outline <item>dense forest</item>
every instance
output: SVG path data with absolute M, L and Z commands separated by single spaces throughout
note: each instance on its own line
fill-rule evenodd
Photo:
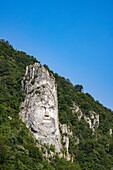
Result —
M 20 170 L 39 170 L 43 169 L 48 170 L 99 170 L 109 170 L 113 168 L 113 135 L 109 133 L 110 129 L 113 129 L 113 111 L 105 107 L 93 98 L 90 94 L 82 92 L 83 86 L 81 85 L 73 85 L 69 80 L 62 77 L 50 70 L 46 64 L 45 66 L 54 76 L 56 81 L 58 93 L 58 99 L 59 119 L 60 123 L 65 124 L 70 127 L 74 135 L 70 137 L 70 141 L 69 152 L 73 157 L 73 162 L 67 161 L 63 158 L 59 158 L 57 153 L 52 157 L 48 159 L 44 156 L 43 151 L 43 147 L 42 149 L 36 146 L 37 142 L 33 137 L 30 132 L 26 127 L 24 123 L 19 119 L 19 107 L 24 98 L 24 92 L 21 87 L 21 81 L 23 76 L 25 72 L 26 66 L 33 63 L 38 62 L 33 56 L 29 56 L 24 52 L 16 50 L 10 45 L 8 41 L 0 40 L 0 133 L 0 170 L 13 170 L 17 169 Z M 77 115 L 72 113 L 73 101 L 79 107 L 84 115 L 88 115 L 91 110 L 99 114 L 99 126 L 93 134 L 91 129 L 90 129 L 88 124 L 82 116 L 80 120 L 78 120 Z M 75 137 L 79 139 L 79 144 L 76 144 Z M 48 150 L 52 148 L 48 148 Z

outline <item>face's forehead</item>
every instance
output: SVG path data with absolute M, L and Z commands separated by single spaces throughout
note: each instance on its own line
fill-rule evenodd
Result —
M 45 88 L 41 88 L 41 92 L 38 98 L 42 99 L 41 100 L 41 101 L 40 105 L 42 102 L 42 105 L 46 105 L 46 107 L 52 106 L 53 105 L 54 107 L 55 103 L 55 95 L 52 91 L 52 89 L 48 89 L 46 86 Z

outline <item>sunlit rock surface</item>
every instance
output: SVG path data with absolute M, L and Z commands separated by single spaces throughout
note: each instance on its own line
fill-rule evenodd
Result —
M 61 156 L 63 156 L 61 152 L 61 148 L 65 148 L 66 150 L 66 155 L 64 155 L 64 156 L 67 160 L 71 160 L 71 156 L 69 153 L 69 147 L 70 137 L 74 135 L 68 126 L 64 124 L 60 124 L 60 129 L 59 131 L 58 109 L 57 90 L 55 83 L 55 79 L 54 77 L 45 67 L 38 63 L 36 63 L 27 67 L 26 68 L 26 72 L 22 82 L 22 89 L 25 90 L 25 98 L 21 105 L 20 117 L 33 134 L 36 139 L 38 139 L 39 143 L 41 144 L 54 145 L 55 149 L 56 152 L 60 152 Z M 77 115 L 78 120 L 79 120 L 83 117 L 85 121 L 89 124 L 89 128 L 91 128 L 93 132 L 94 132 L 97 127 L 98 129 L 99 123 L 99 115 L 97 114 L 93 111 L 89 111 L 88 115 L 86 116 L 77 105 L 73 102 L 72 113 Z M 75 136 L 76 140 L 75 141 L 76 144 L 79 144 L 79 139 Z M 63 143 L 66 145 L 62 146 L 61 143 L 61 139 Z M 61 135 L 64 137 L 61 138 Z M 61 129 L 61 134 L 60 133 Z
M 55 84 L 55 80 L 52 74 L 48 72 L 48 70 L 43 66 L 38 63 L 33 64 L 35 65 L 31 65 L 26 68 L 26 72 L 22 82 L 22 87 L 25 91 L 26 95 L 24 101 L 21 105 L 21 108 L 20 117 L 22 120 L 30 130 L 38 141 L 42 144 L 54 145 L 55 147 L 56 152 L 60 152 L 61 147 L 59 127 L 58 114 L 57 89 Z
M 69 127 L 65 124 L 60 124 L 60 126 L 62 137 L 62 142 L 66 145 L 64 146 L 66 150 L 66 154 L 64 154 L 64 156 L 67 160 L 71 160 L 71 154 L 70 156 L 68 149 L 69 151 L 69 137 L 73 135 L 71 129 L 70 131 L 70 127 Z
M 96 129 L 99 127 L 99 114 L 98 114 L 92 110 L 88 112 L 88 115 L 87 115 L 83 113 L 82 112 L 80 108 L 73 102 L 73 107 L 70 109 L 72 109 L 72 113 L 77 115 L 78 120 L 81 120 L 82 116 L 84 120 L 89 124 L 89 128 L 92 129 L 93 133 L 95 130 Z M 110 132 L 111 134 L 111 131 Z
M 96 130 L 99 126 L 99 116 L 96 112 L 92 111 L 89 111 L 89 116 L 84 116 L 85 121 L 89 124 L 89 128 L 90 128 L 93 130 L 91 131 L 95 131 L 95 128 Z
M 81 110 L 75 103 L 74 101 L 73 103 L 73 107 L 70 109 L 72 109 L 72 113 L 77 115 L 78 120 L 81 120 L 81 118 L 83 115 L 82 111 Z

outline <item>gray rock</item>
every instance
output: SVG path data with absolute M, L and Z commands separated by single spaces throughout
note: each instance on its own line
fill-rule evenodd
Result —
M 99 127 L 99 114 L 98 114 L 92 110 L 90 111 L 89 112 L 87 117 L 84 113 L 83 114 L 80 108 L 73 102 L 73 107 L 70 109 L 72 109 L 72 113 L 77 115 L 78 120 L 81 120 L 82 116 L 83 117 L 85 121 L 89 124 L 89 128 L 92 129 L 93 133 L 95 130 L 96 129 Z
M 22 121 L 26 123 L 26 125 L 30 130 L 33 134 L 36 139 L 42 144 L 46 144 L 50 146 L 51 144 L 55 146 L 55 148 L 56 152 L 60 152 L 61 148 L 61 140 L 59 128 L 58 111 L 57 91 L 57 89 L 55 84 L 55 80 L 52 74 L 50 74 L 46 68 L 38 63 L 36 63 L 27 67 L 26 68 L 26 72 L 24 77 L 22 81 L 22 88 L 25 90 L 26 94 L 24 101 L 24 102 L 21 103 L 21 108 L 22 108 L 19 114 Z
M 97 129 L 99 126 L 99 115 L 95 112 L 91 110 L 90 112 L 89 110 L 89 116 L 85 116 L 84 114 L 84 120 L 89 124 L 89 128 L 91 128 L 94 133 L 95 129 Z

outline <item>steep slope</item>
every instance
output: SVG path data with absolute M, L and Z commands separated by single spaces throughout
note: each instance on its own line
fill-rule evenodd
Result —
M 1 40 L 0 43 L 0 133 L 0 160 L 1 162 L 0 169 L 6 170 L 7 169 L 13 170 L 14 169 L 37 169 L 40 167 L 42 167 L 46 169 L 51 169 L 51 166 L 45 161 L 44 160 L 42 153 L 36 146 L 36 140 L 32 138 L 32 137 L 28 130 L 23 123 L 19 120 L 19 115 L 18 117 L 20 102 L 22 101 L 23 95 L 22 97 L 21 83 L 21 79 L 24 74 L 26 66 L 30 64 L 32 64 L 37 60 L 23 52 L 14 50 L 13 48 L 7 41 Z
M 50 165 L 50 161 L 48 162 L 44 156 L 45 150 L 38 147 L 37 146 L 38 141 L 33 138 L 32 135 L 26 127 L 24 123 L 19 119 L 20 104 L 24 99 L 24 92 L 21 87 L 21 82 L 24 75 L 25 74 L 26 66 L 34 63 L 38 61 L 32 56 L 27 55 L 25 52 L 14 50 L 14 48 L 10 45 L 8 41 L 0 40 L 0 133 L 0 169 L 3 170 L 16 170 L 14 169 L 23 170 L 23 169 L 30 170 L 43 169 L 47 170 L 62 169 L 69 169 L 72 167 L 79 169 L 80 169 L 78 164 L 76 163 L 73 164 L 68 162 L 64 159 L 58 159 L 60 158 L 56 155 L 53 159 L 53 160 Z M 46 149 L 49 151 L 54 149 L 51 147 Z
M 27 124 L 27 127 L 31 128 L 31 132 L 27 129 L 25 125 L 19 118 L 19 111 L 21 116 L 23 120 L 28 120 L 25 115 L 26 95 L 26 90 L 30 100 L 37 100 L 36 98 L 32 98 L 35 93 L 40 94 L 38 99 L 42 98 L 44 93 L 49 90 L 46 83 L 45 90 L 40 81 L 43 78 L 39 76 L 40 79 L 38 83 L 41 83 L 40 89 L 35 89 L 39 86 L 33 80 L 28 80 L 28 72 L 26 72 L 26 76 L 24 78 L 26 66 L 32 67 L 32 66 L 36 61 L 35 57 L 30 56 L 23 52 L 15 50 L 13 48 L 7 41 L 1 40 L 0 43 L 0 110 L 1 114 L 0 123 L 1 132 L 0 136 L 1 154 L 1 163 L 0 168 L 3 169 L 60 169 L 68 169 L 66 170 L 75 169 L 75 170 L 84 169 L 99 170 L 103 169 L 107 170 L 113 168 L 113 136 L 112 132 L 113 126 L 113 113 L 111 110 L 104 107 L 99 102 L 94 100 L 92 96 L 87 93 L 83 93 L 80 89 L 76 89 L 71 83 L 70 81 L 62 77 L 50 70 L 47 66 L 43 66 L 43 70 L 49 75 L 50 73 L 55 81 L 57 86 L 58 102 L 58 114 L 60 123 L 58 123 L 60 130 L 62 147 L 61 151 L 66 159 L 68 154 L 73 162 L 69 162 L 62 158 L 58 157 L 57 153 L 52 157 L 46 158 L 49 159 L 49 163 L 44 156 L 45 152 L 45 146 L 36 147 L 38 141 L 32 136 L 32 132 L 36 130 L 36 125 L 31 123 Z M 41 109 L 40 112 L 44 111 L 46 119 L 50 117 L 50 112 Z M 51 145 L 46 147 L 48 154 L 52 151 L 53 153 L 54 149 Z M 37 71 L 41 70 L 42 66 L 38 62 L 38 66 Z M 21 83 L 24 77 L 23 84 L 24 88 L 22 90 Z M 31 117 L 35 122 L 33 113 Z M 50 72 L 47 73 L 46 68 Z M 19 108 L 21 103 L 21 111 Z M 27 86 L 31 84 L 33 86 Z M 30 114 L 30 111 L 26 112 Z
M 66 124 L 70 126 L 73 133 L 73 136 L 70 137 L 70 141 L 69 152 L 74 155 L 74 159 L 78 161 L 82 168 L 91 169 L 110 169 L 113 165 L 113 136 L 112 132 L 113 126 L 113 111 L 110 110 L 103 106 L 97 101 L 94 100 L 92 96 L 87 93 L 86 94 L 75 89 L 73 85 L 69 81 L 62 77 L 60 77 L 56 74 L 55 73 L 56 83 L 57 81 L 58 94 L 59 118 L 61 123 Z M 79 139 L 79 143 L 77 146 L 75 140 L 75 136 Z

